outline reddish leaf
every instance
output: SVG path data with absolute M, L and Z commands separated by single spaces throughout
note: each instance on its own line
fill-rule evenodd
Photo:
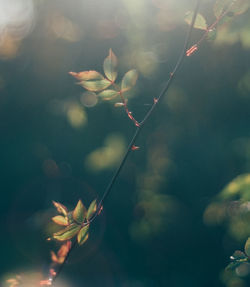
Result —
M 66 226 L 69 224 L 68 219 L 69 218 L 59 215 L 57 216 L 52 217 L 52 219 L 55 223 L 59 225 Z
M 55 206 L 58 212 L 66 216 L 67 216 L 67 214 L 68 212 L 66 207 L 60 203 L 53 201 L 52 201 L 54 206 Z
M 92 70 L 88 71 L 85 71 L 77 73 L 73 72 L 69 72 L 69 74 L 73 76 L 80 81 L 98 80 L 100 80 L 104 79 L 104 78 L 99 72 Z
M 71 248 L 71 241 L 68 241 L 62 245 L 58 251 L 57 254 L 59 257 L 66 257 L 66 256 Z
M 57 256 L 54 251 L 51 251 L 51 261 L 55 263 L 59 263 L 59 260 Z

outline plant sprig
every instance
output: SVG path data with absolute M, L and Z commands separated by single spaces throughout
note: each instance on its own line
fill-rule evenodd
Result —
M 158 97 L 153 98 L 152 105 L 146 113 L 141 122 L 137 121 L 128 107 L 126 95 L 136 84 L 138 77 L 138 72 L 134 69 L 129 70 L 122 78 L 121 82 L 117 84 L 118 70 L 118 60 L 111 48 L 109 54 L 105 59 L 103 65 L 104 75 L 94 70 L 78 72 L 70 72 L 70 74 L 78 80 L 78 84 L 87 90 L 95 93 L 97 97 L 105 101 L 116 100 L 114 107 L 123 107 L 128 117 L 134 124 L 135 128 L 135 132 L 119 165 L 102 196 L 99 201 L 93 200 L 88 209 L 84 205 L 80 199 L 74 209 L 70 211 L 63 205 L 57 202 L 52 202 L 59 213 L 52 218 L 53 222 L 62 228 L 53 234 L 50 238 L 63 243 L 57 252 L 51 251 L 51 265 L 49 278 L 40 282 L 40 285 L 51 286 L 62 270 L 71 252 L 77 245 L 81 245 L 85 243 L 89 236 L 89 226 L 97 217 L 102 211 L 104 202 L 109 194 L 125 163 L 130 152 L 138 149 L 135 143 L 141 130 L 147 121 L 151 116 L 157 105 L 168 90 L 185 57 L 189 57 L 197 50 L 199 46 L 215 29 L 218 24 L 230 13 L 237 15 L 243 13 L 248 9 L 249 5 L 246 0 L 216 0 L 214 7 L 214 14 L 216 19 L 212 25 L 208 26 L 204 17 L 198 12 L 201 0 L 197 0 L 196 6 L 193 12 L 189 12 L 185 20 L 190 25 L 184 42 L 183 48 L 171 73 L 166 83 Z M 236 251 L 231 258 L 232 261 L 227 268 L 237 268 L 241 263 L 249 262 L 250 254 L 250 237 L 245 244 L 245 252 Z M 199 41 L 188 49 L 189 44 L 193 28 L 204 30 L 203 34 Z M 17 284 L 18 278 L 9 281 L 10 284 Z M 59 266 L 57 272 L 54 268 Z

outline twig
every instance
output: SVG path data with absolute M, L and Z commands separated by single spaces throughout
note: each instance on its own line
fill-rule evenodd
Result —
M 143 119 L 139 124 L 140 125 L 136 125 L 136 129 L 134 134 L 129 144 L 126 152 L 121 162 L 113 176 L 102 197 L 99 202 L 96 213 L 93 216 L 89 221 L 89 224 L 98 216 L 102 208 L 105 199 L 106 199 L 110 192 L 125 163 L 128 156 L 131 151 L 134 144 L 139 134 L 146 122 L 149 118 L 155 109 L 157 105 L 165 93 L 166 93 L 170 86 L 178 70 L 181 65 L 186 54 L 186 52 L 191 36 L 196 17 L 198 13 L 199 7 L 202 0 L 197 0 L 197 2 L 193 16 L 191 24 L 189 27 L 182 51 L 180 54 L 176 64 L 173 70 L 170 74 L 169 78 L 162 90 L 157 98 L 154 98 L 153 104 L 152 105 L 146 114 Z
M 128 146 L 124 156 L 109 183 L 99 202 L 95 213 L 92 217 L 87 223 L 87 226 L 94 221 L 101 212 L 103 207 L 103 204 L 105 200 L 110 193 L 114 184 L 120 173 L 129 155 L 132 150 L 132 148 L 142 129 L 149 118 L 151 116 L 157 105 L 163 96 L 168 90 L 177 72 L 181 65 L 186 54 L 187 47 L 190 40 L 196 17 L 198 13 L 199 7 L 202 0 L 197 0 L 196 5 L 191 24 L 189 27 L 182 50 L 180 54 L 176 64 L 167 81 L 165 85 L 157 98 L 155 97 L 152 105 L 146 114 L 141 122 L 135 125 L 136 129 L 134 134 Z M 75 241 L 68 253 L 64 261 L 61 265 L 56 275 L 53 279 L 53 284 L 56 279 L 61 272 L 66 263 L 67 260 L 72 251 L 76 246 L 76 241 Z

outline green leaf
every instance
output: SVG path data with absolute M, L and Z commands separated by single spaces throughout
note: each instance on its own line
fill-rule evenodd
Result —
M 117 97 L 119 93 L 117 91 L 109 89 L 105 90 L 98 94 L 99 97 L 104 100 L 110 100 L 116 97 L 116 95 Z
M 66 227 L 66 228 L 59 231 L 53 234 L 53 238 L 59 241 L 63 241 L 68 240 L 75 236 L 79 231 L 81 227 L 80 225 L 74 223 L 70 225 Z
M 244 247 L 245 253 L 248 255 L 246 256 L 250 256 L 250 237 L 249 237 L 246 242 L 245 245 L 245 249 Z
M 121 91 L 124 92 L 125 92 L 131 89 L 136 83 L 138 76 L 138 72 L 134 69 L 129 71 L 124 75 L 124 76 L 122 80 Z
M 80 84 L 81 85 L 86 89 L 90 91 L 96 92 L 101 91 L 105 89 L 111 85 L 112 84 L 109 80 L 102 78 L 104 79 L 97 80 L 91 81 L 93 80 L 87 81 L 81 81 Z
M 230 12 L 232 12 L 237 15 L 243 14 L 244 13 L 249 9 L 250 5 L 250 4 L 249 0 L 236 0 L 238 1 L 234 1 L 230 10 Z
M 85 218 L 86 214 L 86 209 L 83 204 L 81 200 L 79 200 L 73 212 L 73 217 L 75 221 L 81 224 L 82 224 Z
M 68 212 L 66 207 L 60 203 L 58 202 L 52 201 L 54 206 L 55 206 L 58 212 L 66 216 L 67 216 L 67 214 Z
M 77 79 L 81 81 L 97 80 L 101 80 L 104 79 L 103 75 L 98 72 L 94 70 L 89 70 L 91 71 L 85 71 L 77 73 L 73 72 L 69 72 L 69 74 L 73 76 Z
M 232 0 L 217 0 L 214 5 L 213 8 L 214 14 L 217 19 L 223 14 L 232 2 Z
M 198 13 L 196 17 L 196 19 L 193 27 L 197 29 L 206 30 L 207 30 L 207 24 L 205 19 L 202 15 Z M 186 14 L 185 18 L 185 22 L 189 25 L 191 25 L 193 17 L 193 12 L 189 11 Z
M 110 48 L 108 57 L 105 58 L 103 65 L 104 72 L 106 76 L 110 81 L 114 82 L 116 80 L 117 76 L 117 65 L 118 63 L 116 55 L 113 52 Z
M 52 217 L 52 219 L 56 224 L 66 226 L 69 224 L 68 219 L 68 218 L 64 216 L 59 215 L 57 216 Z
M 249 1 L 247 0 L 235 0 L 237 1 L 229 0 L 217 0 L 214 5 L 213 10 L 214 10 L 214 14 L 217 19 L 220 18 L 225 11 L 232 12 L 238 15 L 243 13 L 247 11 L 250 5 Z
M 88 233 L 89 225 L 82 227 L 79 232 L 77 236 L 77 240 L 79 245 L 81 245 L 87 241 L 88 237 Z
M 89 220 L 96 211 L 97 207 L 96 200 L 93 200 L 90 205 L 87 212 L 86 219 Z

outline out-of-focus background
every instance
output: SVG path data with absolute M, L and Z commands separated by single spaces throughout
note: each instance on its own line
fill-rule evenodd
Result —
M 193 9 L 196 1 L 186 0 L 51 0 L 0 0 L 0 147 L 1 193 L 0 210 L 1 234 L 0 285 L 17 274 L 27 278 L 41 278 L 50 261 L 50 251 L 58 246 L 45 240 L 53 229 L 50 219 L 55 213 L 51 201 L 55 200 L 73 208 L 80 197 L 86 205 L 102 195 L 135 129 L 123 110 L 113 106 L 114 102 L 103 102 L 76 84 L 69 71 L 97 70 L 102 72 L 102 64 L 110 47 L 119 59 L 119 78 L 132 67 L 139 71 L 138 83 L 129 96 L 129 106 L 136 118 L 140 120 L 162 88 L 180 53 L 188 26 L 184 20 L 186 12 Z M 92 226 L 88 242 L 73 253 L 57 284 L 59 286 L 156 287 L 161 286 L 184 287 L 242 287 L 247 286 L 249 267 L 245 265 L 235 273 L 223 271 L 234 250 L 243 248 L 250 231 L 250 175 L 250 48 L 250 10 L 230 19 L 221 25 L 213 39 L 204 42 L 193 56 L 186 58 L 171 88 L 145 127 L 136 144 L 141 148 L 131 154 L 104 207 L 103 213 Z M 203 1 L 201 12 L 210 24 L 214 22 L 213 7 L 215 0 Z M 192 44 L 201 37 L 203 31 L 195 30 L 192 36 Z

